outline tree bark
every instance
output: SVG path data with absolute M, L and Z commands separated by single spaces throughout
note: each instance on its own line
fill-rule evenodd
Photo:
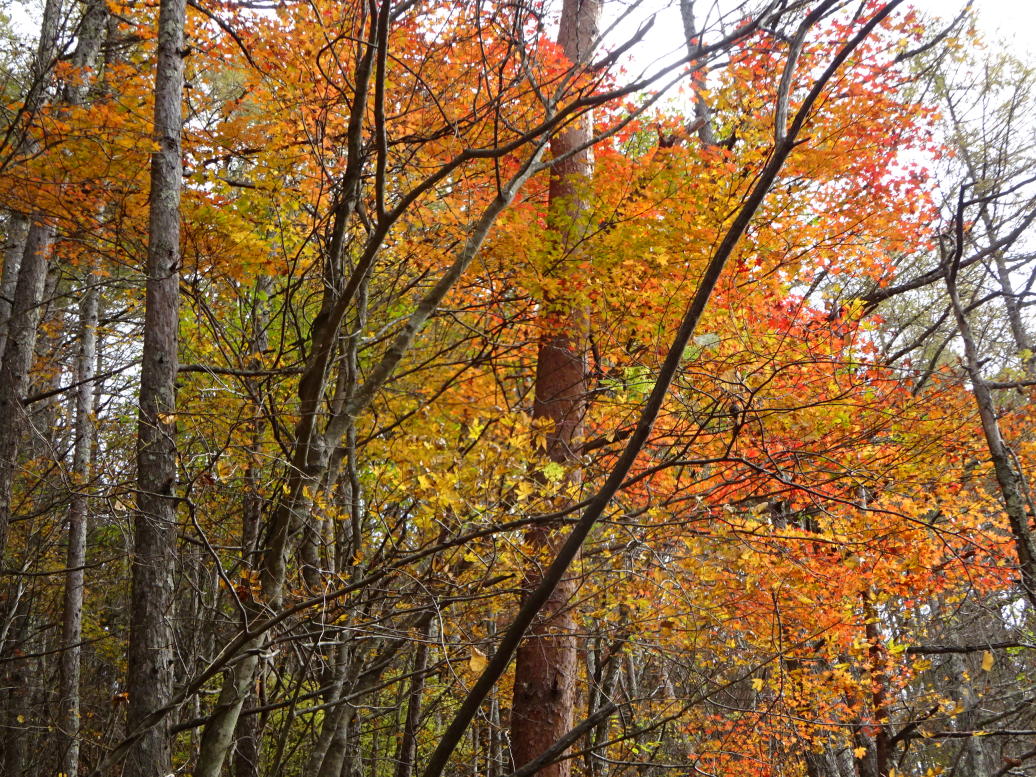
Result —
M 175 391 L 179 294 L 179 256 L 181 169 L 181 96 L 183 84 L 182 56 L 185 0 L 161 0 L 158 27 L 158 57 L 155 85 L 155 151 L 152 156 L 144 336 L 137 449 L 137 507 L 134 517 L 134 540 L 128 680 L 129 702 L 127 729 L 132 732 L 143 725 L 149 715 L 170 702 L 173 690 L 172 630 L 169 622 L 176 551 L 176 500 Z M 166 716 L 149 728 L 130 749 L 124 773 L 128 777 L 160 777 L 170 772 L 170 735 Z
M 571 729 L 576 700 L 577 658 L 576 624 L 569 603 L 575 591 L 576 580 L 568 577 L 558 584 L 530 628 L 526 640 L 517 650 L 511 717 L 511 749 L 516 769 L 534 760 Z M 545 454 L 550 460 L 568 467 L 568 483 L 580 483 L 578 444 L 582 437 L 587 388 L 586 380 L 587 318 L 582 301 L 563 300 L 546 314 L 547 327 L 538 349 L 533 418 L 548 420 Z M 558 161 L 552 169 L 548 204 L 562 259 L 578 249 L 584 235 L 585 207 L 582 190 L 587 185 L 594 165 L 589 145 L 593 135 L 592 118 L 588 113 L 558 133 L 551 141 L 551 153 Z M 597 34 L 601 0 L 565 0 L 557 42 L 577 70 L 588 62 Z M 555 527 L 546 526 L 531 530 L 527 538 L 534 552 L 546 549 L 551 557 L 557 552 Z M 538 773 L 546 777 L 569 777 L 572 761 L 558 760 L 541 768 Z M 541 580 L 538 560 L 531 561 L 525 580 L 527 590 L 535 589 Z
M 51 245 L 52 230 L 48 225 L 34 223 L 29 229 L 18 277 L 7 333 L 7 338 L 0 369 L 0 417 L 6 420 L 0 426 L 0 559 L 6 549 L 8 529 L 10 525 L 14 480 L 25 422 L 25 410 L 21 401 L 26 392 L 34 354 L 41 309 L 40 305 L 47 274 L 47 255 Z
M 99 301 L 96 268 L 92 265 L 86 274 L 79 310 L 80 317 L 79 350 L 76 366 L 75 415 L 75 435 L 73 449 L 73 492 L 68 521 L 67 569 L 63 605 L 58 722 L 60 770 L 66 777 L 77 777 L 79 764 L 80 693 L 82 624 L 88 519 L 88 484 L 90 479 L 95 428 L 94 419 L 96 388 L 93 383 L 97 370 Z M 73 63 L 78 68 L 94 68 L 107 20 L 107 5 L 100 0 L 90 0 L 84 8 Z M 85 99 L 88 83 L 85 79 L 64 89 L 64 100 L 71 105 L 79 104 Z
M 8 324 L 12 313 L 21 261 L 24 253 L 30 225 L 28 217 L 21 213 L 13 212 L 8 215 L 7 236 L 4 252 L 4 264 L 0 284 L 0 357 L 5 352 Z
M 53 229 L 41 214 L 33 214 L 32 219 L 13 213 L 2 281 L 5 295 L 13 287 L 8 318 L 0 336 L 3 344 L 0 366 L 0 415 L 6 422 L 0 425 L 0 560 L 5 554 L 9 526 L 13 483 L 24 424 L 24 410 L 20 402 L 25 393 L 35 348 L 42 296 L 47 273 L 47 259 L 53 237 Z M 40 35 L 30 70 L 30 87 L 25 99 L 24 112 L 30 124 L 35 113 L 45 102 L 45 91 L 57 52 L 63 8 L 62 0 L 45 0 Z M 19 145 L 19 152 L 35 151 L 36 145 L 27 127 Z M 20 260 L 16 259 L 19 243 L 22 247 Z
M 413 676 L 407 696 L 406 716 L 403 729 L 396 752 L 396 762 L 395 777 L 412 777 L 418 753 L 417 742 L 417 733 L 420 721 L 430 641 L 433 634 L 434 620 L 429 618 L 421 633 L 412 668 Z
M 982 364 L 976 340 L 958 293 L 957 284 L 957 273 L 964 246 L 964 192 L 962 188 L 959 199 L 955 225 L 955 254 L 946 260 L 944 276 L 952 310 L 965 352 L 965 363 L 994 472 L 1013 537 L 1018 561 L 1021 587 L 1030 605 L 1036 608 L 1036 545 L 1032 535 L 1031 496 L 1012 452 L 1002 436 L 996 406 L 990 389 L 982 373 Z
M 98 310 L 98 289 L 92 272 L 87 275 L 87 287 L 80 304 L 80 347 L 77 359 L 75 405 L 75 438 L 73 456 L 73 495 L 69 512 L 68 543 L 66 558 L 66 577 L 63 608 L 59 725 L 60 771 L 67 777 L 78 777 L 79 751 L 81 648 L 88 509 L 88 488 L 94 432 L 94 388 L 92 382 L 96 369 Z

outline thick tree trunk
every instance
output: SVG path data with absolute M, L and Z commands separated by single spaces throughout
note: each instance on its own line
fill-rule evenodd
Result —
M 39 213 L 30 219 L 18 214 L 11 214 L 2 291 L 9 307 L 0 308 L 0 312 L 10 311 L 5 323 L 0 320 L 0 340 L 3 346 L 0 356 L 0 415 L 6 422 L 0 425 L 0 560 L 5 553 L 9 526 L 13 483 L 24 425 L 24 410 L 21 404 L 28 382 L 28 374 L 33 359 L 43 291 L 47 273 L 47 259 L 53 237 L 53 229 Z M 32 117 L 44 103 L 47 86 L 57 52 L 63 9 L 62 0 L 45 0 L 40 35 L 30 71 L 30 84 L 23 111 L 29 122 L 19 145 L 22 152 L 35 151 L 36 144 L 29 133 Z
M 559 582 L 516 653 L 514 691 L 511 715 L 511 743 L 513 764 L 518 768 L 542 754 L 571 728 L 576 701 L 577 649 L 574 618 L 569 605 L 577 583 L 573 578 Z M 549 420 L 545 452 L 549 459 L 569 467 L 569 482 L 579 483 L 578 458 L 586 400 L 587 321 L 582 302 L 563 300 L 547 313 L 547 328 L 539 347 L 535 385 L 534 418 Z M 559 160 L 552 171 L 549 205 L 563 259 L 581 243 L 585 218 L 582 192 L 592 171 L 592 152 L 587 147 L 592 136 L 592 119 L 588 114 L 559 132 L 551 142 L 552 157 Z M 588 63 L 597 34 L 601 0 L 564 0 L 558 43 L 576 69 Z M 551 526 L 531 530 L 528 540 L 534 549 L 547 549 L 550 557 L 555 556 L 557 539 Z M 547 777 L 568 777 L 572 763 L 565 759 L 543 767 L 538 773 Z M 529 591 L 539 584 L 540 565 L 534 561 L 527 572 L 525 584 Z
M 0 368 L 0 415 L 5 421 L 0 427 L 0 558 L 6 548 L 7 532 L 10 523 L 14 480 L 25 422 L 25 409 L 21 403 L 29 383 L 29 374 L 35 352 L 36 337 L 40 318 L 41 304 L 47 273 L 47 254 L 51 246 L 52 230 L 46 224 L 36 223 L 29 228 L 20 268 L 8 327 L 6 343 Z
M 6 242 L 4 249 L 4 264 L 0 281 L 0 357 L 5 352 L 8 323 L 11 316 L 22 257 L 24 253 L 30 225 L 30 220 L 23 213 L 11 212 L 8 217 Z
M 140 395 L 137 461 L 137 508 L 134 518 L 134 540 L 128 680 L 129 702 L 127 726 L 130 733 L 142 725 L 150 714 L 169 703 L 173 688 L 172 630 L 169 622 L 176 551 L 176 496 L 175 391 L 179 294 L 179 255 L 181 168 L 181 96 L 183 81 L 182 47 L 185 10 L 184 0 L 161 0 L 158 35 L 158 58 L 155 87 L 155 138 L 158 148 L 152 156 L 144 340 Z M 156 777 L 170 773 L 170 741 L 167 716 L 147 730 L 130 750 L 124 773 L 128 777 Z

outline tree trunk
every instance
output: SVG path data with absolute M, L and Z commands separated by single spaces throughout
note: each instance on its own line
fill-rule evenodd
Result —
M 30 221 L 23 213 L 11 212 L 8 219 L 6 243 L 4 249 L 4 264 L 0 284 L 0 357 L 5 353 L 8 323 L 12 313 L 21 262 L 29 232 Z
M 1031 606 L 1036 607 L 1036 545 L 1032 533 L 1031 498 L 1021 473 L 1017 469 L 1015 456 L 1003 438 L 996 407 L 991 391 L 982 373 L 980 356 L 968 318 L 959 297 L 956 282 L 957 263 L 963 248 L 964 216 L 962 203 L 956 216 L 957 246 L 956 256 L 946 260 L 945 280 L 952 310 L 965 352 L 965 362 L 988 450 L 1013 538 L 1018 561 L 1020 581 L 1024 594 Z
M 11 620 L 2 654 L 3 662 L 4 708 L 3 774 L 7 777 L 22 777 L 29 774 L 28 769 L 30 762 L 29 754 L 30 724 L 27 714 L 31 705 L 30 680 L 32 673 L 25 655 L 25 645 L 31 609 L 31 596 L 19 585 L 19 593 L 11 616 Z
M 98 309 L 98 289 L 92 272 L 87 274 L 87 287 L 80 304 L 80 347 L 77 360 L 75 406 L 75 439 L 73 455 L 73 494 L 69 514 L 68 540 L 63 614 L 59 725 L 61 763 L 60 770 L 67 777 L 78 777 L 80 708 L 79 686 L 81 666 L 82 615 L 84 596 L 84 569 L 86 558 L 88 502 L 88 488 L 94 430 L 94 387 L 92 383 L 96 368 Z
M 47 275 L 47 254 L 51 246 L 52 230 L 46 224 L 34 223 L 29 229 L 18 277 L 0 370 L 0 417 L 6 420 L 0 426 L 0 559 L 6 548 L 8 527 L 10 523 L 14 480 L 25 422 L 25 409 L 21 403 L 27 389 L 34 354 L 41 309 L 40 305 Z
M 185 10 L 184 0 L 161 0 L 158 26 L 158 58 L 155 86 L 155 139 L 158 147 L 152 156 L 144 337 L 137 450 L 137 508 L 134 518 L 134 539 L 128 679 L 129 703 L 127 726 L 131 733 L 143 725 L 149 715 L 170 702 L 173 686 L 172 630 L 169 623 L 176 547 L 176 499 L 175 392 L 179 290 L 179 253 L 181 169 L 181 95 L 183 83 L 182 45 Z M 170 741 L 168 719 L 166 715 L 136 741 L 129 753 L 124 773 L 128 777 L 159 777 L 170 772 Z
M 405 722 L 396 753 L 396 762 L 395 777 L 412 777 L 418 753 L 417 742 L 417 733 L 421 717 L 422 697 L 425 683 L 430 639 L 432 638 L 434 623 L 433 618 L 428 620 L 420 636 L 420 641 L 417 647 L 412 669 L 413 675 L 408 693 Z
M 9 318 L 0 325 L 0 341 L 3 345 L 0 358 L 0 415 L 5 421 L 0 427 L 0 560 L 5 554 L 9 524 L 13 483 L 24 424 L 24 411 L 21 402 L 28 384 L 28 373 L 31 368 L 40 316 L 40 305 L 47 273 L 47 259 L 53 237 L 53 230 L 40 213 L 29 219 L 19 214 L 11 214 L 2 290 L 9 303 L 0 312 L 9 311 Z M 33 152 L 37 147 L 29 132 L 32 118 L 45 100 L 46 89 L 57 51 L 63 9 L 61 0 L 45 0 L 40 36 L 30 70 L 30 85 L 23 112 L 28 122 L 18 146 L 21 152 Z M 21 258 L 17 259 L 18 245 L 22 245 Z M 7 297 L 13 287 L 13 297 Z
M 571 728 L 576 699 L 577 651 L 574 617 L 568 604 L 577 586 L 574 579 L 561 580 L 535 620 L 523 644 L 517 649 L 511 719 L 511 743 L 513 764 L 518 768 L 542 754 Z M 535 382 L 534 419 L 549 419 L 545 452 L 551 461 L 568 466 L 570 484 L 582 480 L 577 466 L 586 400 L 586 357 L 587 319 L 581 302 L 562 301 L 550 311 L 547 329 L 540 342 Z M 592 134 L 592 118 L 587 114 L 558 133 L 551 141 L 552 156 L 559 160 L 551 172 L 549 207 L 563 257 L 581 243 L 585 218 L 582 190 L 592 171 L 592 153 L 588 147 Z M 558 43 L 576 69 L 588 63 L 596 37 L 601 0 L 564 0 Z M 555 555 L 557 541 L 552 527 L 539 527 L 530 531 L 528 540 L 533 549 L 547 549 L 551 557 Z M 546 777 L 569 777 L 572 762 L 563 759 L 543 767 L 538 773 Z M 526 575 L 525 586 L 530 591 L 539 584 L 540 566 L 534 561 Z

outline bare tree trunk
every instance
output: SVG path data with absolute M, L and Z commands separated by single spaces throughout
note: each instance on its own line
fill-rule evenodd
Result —
M 4 659 L 2 679 L 5 705 L 2 718 L 5 729 L 3 739 L 3 774 L 7 777 L 21 777 L 25 775 L 29 761 L 29 724 L 26 713 L 30 705 L 29 681 L 31 674 L 28 662 L 24 656 L 26 635 L 31 607 L 29 603 L 31 597 L 18 582 L 18 596 L 13 606 L 3 651 L 0 655 Z
M 33 224 L 29 229 L 18 277 L 7 333 L 7 338 L 0 369 L 0 415 L 5 421 L 0 427 L 0 558 L 6 549 L 7 535 L 10 520 L 12 492 L 25 423 L 25 409 L 21 403 L 28 387 L 41 311 L 41 302 L 47 274 L 47 254 L 51 245 L 52 230 L 48 225 Z
M 179 295 L 179 254 L 181 170 L 181 97 L 183 82 L 182 56 L 185 0 L 161 0 L 158 27 L 158 59 L 155 84 L 155 139 L 158 147 L 152 156 L 144 338 L 137 451 L 138 480 L 137 509 L 134 518 L 134 540 L 128 680 L 129 702 L 127 726 L 131 733 L 144 725 L 150 715 L 169 703 L 173 689 L 172 630 L 168 619 L 172 602 L 176 541 L 176 509 L 175 382 L 177 371 L 177 338 Z M 170 739 L 167 715 L 145 731 L 129 752 L 124 773 L 127 777 L 159 777 L 170 772 Z
M 569 605 L 577 582 L 570 578 L 559 582 L 516 652 L 515 677 L 511 716 L 511 746 L 514 765 L 519 768 L 542 754 L 571 729 L 576 700 L 577 648 L 575 621 Z M 545 452 L 551 460 L 569 467 L 569 482 L 580 482 L 581 476 L 576 467 L 586 401 L 587 318 L 582 304 L 562 300 L 563 309 L 547 311 L 551 319 L 539 347 L 535 384 L 534 419 L 549 419 Z M 574 250 L 581 240 L 585 218 L 582 188 L 586 186 L 592 171 L 592 118 L 588 115 L 558 133 L 551 141 L 552 155 L 559 160 L 552 171 L 548 202 L 562 253 Z M 596 38 L 601 0 L 564 0 L 558 43 L 576 68 L 587 64 Z M 550 557 L 555 555 L 557 542 L 553 527 L 538 527 L 528 533 L 532 548 L 548 548 Z M 537 772 L 545 777 L 569 777 L 572 762 L 564 759 L 543 767 Z M 532 591 L 540 582 L 540 566 L 534 560 L 526 575 L 525 587 Z
M 65 586 L 63 608 L 58 721 L 60 772 L 67 777 L 77 777 L 79 764 L 80 692 L 82 621 L 84 597 L 86 552 L 89 506 L 87 489 L 90 480 L 95 430 L 94 415 L 96 392 L 93 380 L 97 372 L 98 348 L 99 291 L 95 266 L 86 272 L 80 307 L 79 351 L 76 365 L 75 418 L 75 437 L 73 451 L 73 494 L 69 512 Z M 79 38 L 72 63 L 79 68 L 94 67 L 107 21 L 107 5 L 101 0 L 90 0 L 85 7 L 79 29 Z M 85 81 L 65 89 L 64 99 L 71 105 L 80 104 L 85 97 L 87 85 Z
M 7 227 L 7 238 L 4 250 L 4 264 L 0 284 L 0 357 L 5 352 L 8 324 L 12 312 L 21 262 L 29 232 L 30 221 L 24 214 L 13 212 L 9 216 Z
M 435 620 L 430 618 L 422 631 L 412 667 L 413 675 L 407 698 L 406 718 L 396 753 L 396 762 L 395 777 L 412 777 L 417 756 L 417 732 L 420 720 L 422 699 L 424 688 L 430 640 L 432 636 Z
M 73 457 L 73 494 L 69 514 L 68 541 L 63 613 L 59 724 L 61 771 L 67 777 L 77 777 L 79 756 L 80 694 L 82 615 L 84 596 L 84 570 L 86 558 L 88 499 L 92 445 L 94 436 L 94 387 L 92 383 L 96 368 L 98 309 L 99 294 L 92 271 L 86 278 L 87 287 L 80 303 L 80 348 L 77 360 L 75 406 L 75 439 Z
M 9 526 L 13 483 L 25 422 L 25 414 L 21 402 L 28 384 L 28 376 L 35 350 L 36 336 L 40 318 L 40 305 L 47 273 L 47 259 L 53 237 L 53 229 L 39 213 L 29 219 L 19 214 L 12 214 L 2 285 L 5 296 L 13 289 L 6 326 L 0 322 L 3 349 L 0 353 L 0 415 L 5 421 L 0 427 L 0 560 L 5 553 Z M 61 0 L 46 0 L 37 48 L 30 71 L 31 85 L 25 100 L 24 113 L 30 119 L 45 101 L 45 91 L 57 51 L 63 9 Z M 22 150 L 32 150 L 36 145 L 27 130 L 20 144 Z M 18 245 L 22 245 L 21 258 L 17 259 Z
M 242 568 L 249 575 L 253 574 L 258 553 L 259 532 L 263 505 L 260 463 L 264 422 L 263 385 L 261 381 L 255 381 L 250 384 L 254 405 L 247 469 L 245 473 L 246 489 L 243 497 L 242 536 Z M 235 777 L 258 777 L 262 719 L 258 714 L 238 717 L 233 731 L 234 753 L 233 761 Z M 270 277 L 262 276 L 256 284 L 252 307 L 252 332 L 249 347 L 253 354 L 260 354 L 269 346 L 266 330 L 269 317 L 265 300 L 272 287 Z M 242 707 L 259 701 L 254 678 L 249 676 Z M 250 361 L 250 367 L 257 369 L 261 367 L 261 359 L 257 357 Z M 241 678 L 241 685 L 234 684 L 235 689 L 244 688 L 245 678 Z
M 981 360 L 970 324 L 959 297 L 956 283 L 958 264 L 963 251 L 964 231 L 964 195 L 962 190 L 956 218 L 956 236 L 955 255 L 946 260 L 945 281 L 958 331 L 964 345 L 967 369 L 986 442 L 1015 544 L 1022 588 L 1029 603 L 1036 609 L 1036 548 L 1032 535 L 1031 498 L 1013 453 L 1003 439 L 992 394 L 981 372 Z

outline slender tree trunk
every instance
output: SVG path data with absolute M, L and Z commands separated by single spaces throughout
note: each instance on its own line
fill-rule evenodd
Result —
M 874 717 L 874 769 L 877 777 L 888 777 L 891 766 L 891 749 L 889 733 L 890 725 L 890 714 L 887 692 L 889 681 L 887 670 L 888 658 L 883 636 L 878 625 L 879 616 L 872 592 L 868 590 L 863 593 L 863 607 L 866 619 L 865 631 L 869 646 L 871 697 L 871 704 Z
M 958 293 L 956 281 L 957 262 L 963 249 L 963 204 L 957 215 L 957 257 L 946 264 L 945 279 L 952 309 L 964 348 L 966 365 L 988 450 L 1015 545 L 1022 589 L 1030 605 L 1036 608 L 1036 546 L 1033 536 L 1030 494 L 1013 453 L 1002 436 L 995 402 L 981 370 L 981 361 L 974 335 Z
M 263 384 L 257 380 L 249 386 L 255 404 L 252 418 L 251 441 L 247 452 L 248 463 L 245 475 L 246 489 L 243 499 L 242 540 L 242 568 L 250 575 L 254 574 L 257 555 L 263 502 L 260 464 L 264 423 Z M 233 733 L 234 749 L 234 777 L 258 777 L 262 719 L 258 714 L 237 718 Z M 272 287 L 271 278 L 264 276 L 257 281 L 252 310 L 252 334 L 249 347 L 254 354 L 261 354 L 268 346 L 267 327 L 269 318 L 265 299 Z M 255 679 L 250 677 L 242 706 L 258 702 Z M 261 360 L 257 357 L 248 365 L 257 370 L 261 366 Z M 234 685 L 235 690 L 244 687 L 244 677 L 240 686 Z
M 98 309 L 98 289 L 92 272 L 87 275 L 87 287 L 80 304 L 80 350 L 77 358 L 75 408 L 75 439 L 73 457 L 74 492 L 69 512 L 68 543 L 66 562 L 67 568 L 63 609 L 59 726 L 61 762 L 60 771 L 67 777 L 77 777 L 79 756 L 80 696 L 79 691 L 81 663 L 82 614 L 84 597 L 84 568 L 86 560 L 88 501 L 88 488 L 94 430 L 94 387 L 92 383 L 96 368 Z
M 161 0 L 158 27 L 158 57 L 155 86 L 155 138 L 158 147 L 152 156 L 144 338 L 137 451 L 137 508 L 134 518 L 134 539 L 128 679 L 129 703 L 127 726 L 130 733 L 142 725 L 149 715 L 169 702 L 173 688 L 172 630 L 169 622 L 176 551 L 176 501 L 175 392 L 179 290 L 179 254 L 181 170 L 181 97 L 183 82 L 182 55 L 185 0 Z M 168 715 L 142 735 L 129 752 L 124 773 L 125 777 L 160 777 L 171 772 Z
M 4 659 L 2 681 L 4 687 L 3 734 L 3 774 L 7 777 L 22 777 L 27 771 L 29 746 L 27 712 L 29 705 L 29 666 L 24 657 L 25 640 L 28 622 L 30 596 L 18 582 L 18 595 L 11 613 L 3 651 L 0 655 Z
M 80 330 L 76 369 L 75 414 L 75 435 L 73 451 L 73 494 L 69 512 L 68 539 L 62 625 L 62 646 L 58 719 L 60 771 L 66 777 L 77 777 L 79 764 L 80 692 L 82 624 L 84 597 L 86 552 L 89 506 L 87 489 L 90 480 L 95 430 L 94 413 L 97 391 L 94 385 L 98 362 L 99 290 L 95 266 L 86 272 L 79 310 Z M 73 56 L 73 64 L 79 68 L 94 67 L 107 21 L 107 7 L 103 0 L 92 0 L 85 5 L 79 31 L 79 40 Z M 83 80 L 65 89 L 64 98 L 69 105 L 81 104 L 86 96 L 87 82 Z
M 417 733 L 420 720 L 430 641 L 435 621 L 429 618 L 420 637 L 415 656 L 412 669 L 414 673 L 407 697 L 406 717 L 396 753 L 396 762 L 395 777 L 412 777 L 417 757 Z
M 569 603 L 575 591 L 575 579 L 562 580 L 545 604 L 516 655 L 514 690 L 511 715 L 511 745 L 513 764 L 518 768 L 539 756 L 571 728 L 576 700 L 577 648 L 575 622 Z M 539 347 L 535 383 L 534 418 L 548 420 L 546 453 L 550 460 L 569 467 L 569 483 L 580 483 L 577 448 L 583 435 L 586 388 L 587 319 L 582 302 L 561 300 L 561 305 L 547 311 L 548 325 Z M 581 240 L 585 218 L 582 189 L 587 185 L 592 169 L 592 152 L 587 147 L 592 136 L 592 118 L 586 115 L 551 139 L 551 152 L 559 162 L 553 167 L 549 193 L 549 206 L 562 256 L 576 249 Z M 558 43 L 577 69 L 587 63 L 596 37 L 601 0 L 564 0 Z M 549 549 L 549 556 L 555 555 L 557 538 L 551 526 L 531 530 L 528 539 L 534 549 Z M 563 759 L 544 767 L 537 773 L 546 777 L 569 777 L 572 762 Z M 539 564 L 532 562 L 524 583 L 529 591 L 539 585 Z

